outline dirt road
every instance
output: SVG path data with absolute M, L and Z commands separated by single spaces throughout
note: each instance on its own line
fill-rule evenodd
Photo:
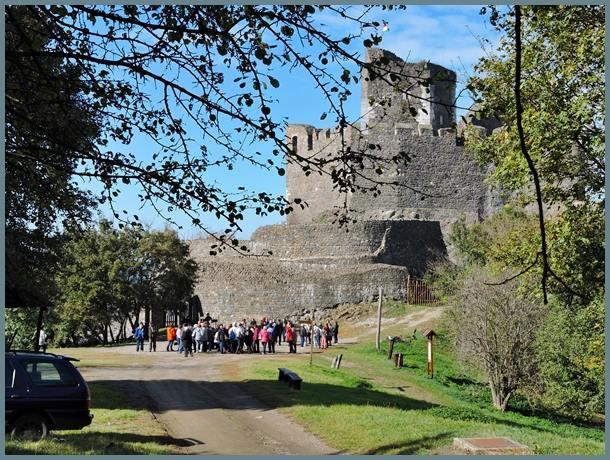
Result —
M 160 342 L 156 353 L 142 352 L 136 353 L 133 346 L 88 349 L 87 357 L 99 363 L 104 363 L 104 354 L 111 353 L 124 364 L 120 367 L 82 367 L 81 371 L 86 380 L 118 384 L 132 393 L 142 395 L 146 405 L 165 428 L 169 435 L 178 441 L 185 453 L 196 454 L 263 455 L 276 454 L 285 455 L 294 454 L 309 455 L 338 453 L 280 412 L 266 406 L 246 393 L 233 370 L 238 361 L 247 360 L 253 364 L 262 359 L 274 359 L 274 356 L 200 354 L 188 359 L 174 352 L 165 352 L 165 342 Z M 398 324 L 413 327 L 439 317 L 442 311 L 439 307 L 414 313 L 399 319 L 384 320 L 384 324 Z M 354 343 L 373 333 L 370 326 L 373 318 L 354 325 L 367 332 L 356 337 L 342 338 L 341 343 Z M 289 349 L 282 345 L 277 356 L 283 356 Z
M 87 381 L 115 382 L 132 390 L 144 392 L 154 415 L 172 437 L 180 441 L 185 453 L 194 454 L 285 455 L 296 454 L 309 455 L 337 453 L 283 414 L 264 405 L 244 392 L 231 375 L 231 364 L 238 360 L 249 359 L 254 364 L 256 360 L 274 358 L 248 355 L 231 355 L 203 354 L 188 358 L 164 350 L 164 343 L 159 343 L 161 351 L 154 353 L 145 352 L 136 354 L 133 346 L 90 350 L 94 353 L 119 353 L 134 356 L 129 367 L 84 367 L 80 370 Z

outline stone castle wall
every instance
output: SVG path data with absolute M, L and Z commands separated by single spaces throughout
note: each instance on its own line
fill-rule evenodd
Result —
M 414 123 L 427 126 L 436 134 L 440 128 L 452 127 L 455 123 L 455 97 L 456 75 L 453 71 L 429 62 L 407 63 L 392 53 L 378 48 L 368 48 L 365 55 L 365 62 L 372 64 L 375 69 L 371 72 L 365 68 L 362 73 L 363 82 L 361 96 L 361 128 L 366 129 L 374 129 L 384 123 Z M 403 91 L 394 91 L 391 86 L 396 85 Z M 415 109 L 416 113 L 412 114 L 410 108 Z M 374 75 L 381 72 L 382 76 Z
M 328 308 L 341 303 L 371 301 L 377 293 L 378 286 L 382 286 L 386 295 L 391 298 L 404 298 L 407 275 L 423 275 L 428 264 L 445 256 L 446 252 L 438 221 L 368 221 L 350 225 L 348 231 L 333 224 L 273 225 L 259 228 L 246 244 L 255 257 L 244 257 L 229 249 L 215 256 L 208 255 L 213 240 L 194 240 L 189 242 L 192 255 L 200 266 L 199 278 L 195 291 L 207 311 L 226 319 L 228 311 L 237 318 L 266 314 L 281 315 L 312 308 Z M 264 256 L 269 250 L 273 251 L 272 256 Z
M 450 106 L 455 96 L 455 73 L 438 65 L 427 63 L 409 64 L 384 50 L 367 50 L 366 58 L 370 63 L 383 56 L 390 72 L 409 73 L 409 77 L 401 82 L 414 96 L 405 97 L 380 79 L 371 79 L 365 70 L 362 76 L 362 125 L 349 126 L 342 130 L 317 128 L 301 124 L 287 125 L 287 144 L 300 159 L 300 164 L 288 160 L 286 175 L 288 200 L 301 199 L 306 206 L 287 215 L 287 224 L 260 227 L 245 244 L 255 256 L 243 257 L 230 250 L 210 257 L 210 240 L 190 240 L 191 254 L 200 265 L 199 280 L 195 290 L 205 310 L 222 319 L 238 319 L 263 315 L 283 316 L 314 308 L 328 308 L 343 303 L 354 303 L 374 300 L 381 285 L 388 298 L 404 298 L 407 275 L 422 276 L 433 262 L 452 255 L 446 236 L 451 224 L 461 217 L 472 223 L 493 212 L 500 204 L 497 194 L 484 184 L 485 171 L 467 156 L 459 138 L 461 127 L 455 125 L 455 115 Z M 341 194 L 334 188 L 331 178 L 332 168 L 339 166 L 331 161 L 342 148 L 365 149 L 370 145 L 378 145 L 377 155 L 389 159 L 404 151 L 409 157 L 408 163 L 397 167 L 386 165 L 380 176 L 369 164 L 362 174 L 386 182 L 398 182 L 398 187 L 384 186 L 379 196 L 357 190 Z M 345 206 L 350 209 L 357 221 L 341 228 L 333 221 L 335 212 Z M 307 158 L 325 165 L 320 169 L 307 166 Z M 417 108 L 417 114 L 412 114 L 408 106 Z M 482 136 L 487 127 L 479 126 Z
M 406 268 L 397 266 L 380 264 L 359 264 L 355 266 L 329 263 L 307 263 L 295 261 L 267 259 L 223 258 L 198 258 L 201 271 L 200 280 L 196 287 L 195 292 L 199 297 L 205 310 L 222 320 L 258 317 L 265 315 L 283 317 L 314 308 L 328 308 L 343 303 L 354 303 L 374 300 L 377 293 L 378 286 L 382 286 L 386 295 L 391 298 L 404 298 L 405 292 Z

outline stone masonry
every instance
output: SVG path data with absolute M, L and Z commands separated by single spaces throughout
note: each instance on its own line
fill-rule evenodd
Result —
M 246 244 L 254 256 L 245 257 L 228 250 L 216 256 L 209 256 L 211 240 L 190 240 L 191 253 L 201 268 L 196 290 L 205 311 L 225 320 L 264 315 L 285 316 L 316 308 L 325 309 L 344 303 L 355 303 L 375 300 L 380 285 L 388 298 L 404 298 L 407 275 L 422 276 L 431 263 L 448 256 L 447 232 L 451 224 L 461 217 L 472 223 L 492 213 L 501 203 L 498 196 L 484 184 L 485 172 L 467 156 L 457 133 L 463 131 L 463 126 L 456 125 L 452 106 L 455 95 L 455 73 L 432 63 L 406 63 L 391 53 L 378 49 L 368 49 L 366 59 L 370 62 L 383 57 L 390 72 L 412 75 L 400 84 L 408 86 L 413 97 L 407 98 L 379 78 L 371 79 L 365 71 L 362 76 L 361 123 L 340 131 L 296 124 L 288 125 L 287 142 L 296 152 L 310 156 L 333 156 L 344 144 L 356 149 L 378 144 L 377 154 L 389 158 L 404 151 L 411 161 L 403 165 L 385 168 L 381 175 L 374 173 L 377 180 L 398 182 L 398 186 L 384 188 L 379 196 L 357 191 L 342 196 L 336 191 L 328 175 L 305 174 L 299 165 L 287 163 L 287 199 L 301 198 L 308 206 L 288 214 L 287 223 L 259 228 Z M 345 204 L 354 212 L 357 222 L 342 228 L 331 222 L 334 211 Z M 484 136 L 490 127 L 479 125 L 480 134 Z

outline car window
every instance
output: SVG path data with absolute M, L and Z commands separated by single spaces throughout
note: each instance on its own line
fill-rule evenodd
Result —
M 12 364 L 8 358 L 6 358 L 5 361 L 5 388 L 12 388 L 14 385 L 14 378 L 15 370 Z
M 20 361 L 30 378 L 32 382 L 35 386 L 75 386 L 77 383 L 71 371 L 64 366 L 65 363 L 45 361 L 40 361 L 32 359 L 22 359 Z

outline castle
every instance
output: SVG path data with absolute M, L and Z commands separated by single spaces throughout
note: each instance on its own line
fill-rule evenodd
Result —
M 454 106 L 456 75 L 452 71 L 431 63 L 407 63 L 387 51 L 374 48 L 366 51 L 366 62 L 383 62 L 389 74 L 414 75 L 400 84 L 409 86 L 408 94 L 394 90 L 388 79 L 371 77 L 366 70 L 362 72 L 361 126 L 348 126 L 342 130 L 320 129 L 307 125 L 292 124 L 287 127 L 287 144 L 299 154 L 314 158 L 332 157 L 343 144 L 354 150 L 375 146 L 376 154 L 389 160 L 399 153 L 410 161 L 374 172 L 375 181 L 395 183 L 399 186 L 384 186 L 379 196 L 357 189 L 338 194 L 329 175 L 305 174 L 301 166 L 288 161 L 286 170 L 288 199 L 301 198 L 308 206 L 288 214 L 286 223 L 258 228 L 246 244 L 253 254 L 273 253 L 268 257 L 243 257 L 230 250 L 210 257 L 210 240 L 189 240 L 192 256 L 200 266 L 199 278 L 195 291 L 206 311 L 219 318 L 228 319 L 269 315 L 282 317 L 314 308 L 325 309 L 344 303 L 356 303 L 373 300 L 381 286 L 386 297 L 404 299 L 407 275 L 422 276 L 431 262 L 448 256 L 447 234 L 452 223 L 461 218 L 473 223 L 492 213 L 501 204 L 497 195 L 484 183 L 485 171 L 466 155 L 460 135 L 465 124 L 456 124 Z M 345 204 L 353 211 L 357 221 L 343 228 L 332 222 L 334 211 Z M 472 120 L 481 136 L 497 127 L 488 121 Z

